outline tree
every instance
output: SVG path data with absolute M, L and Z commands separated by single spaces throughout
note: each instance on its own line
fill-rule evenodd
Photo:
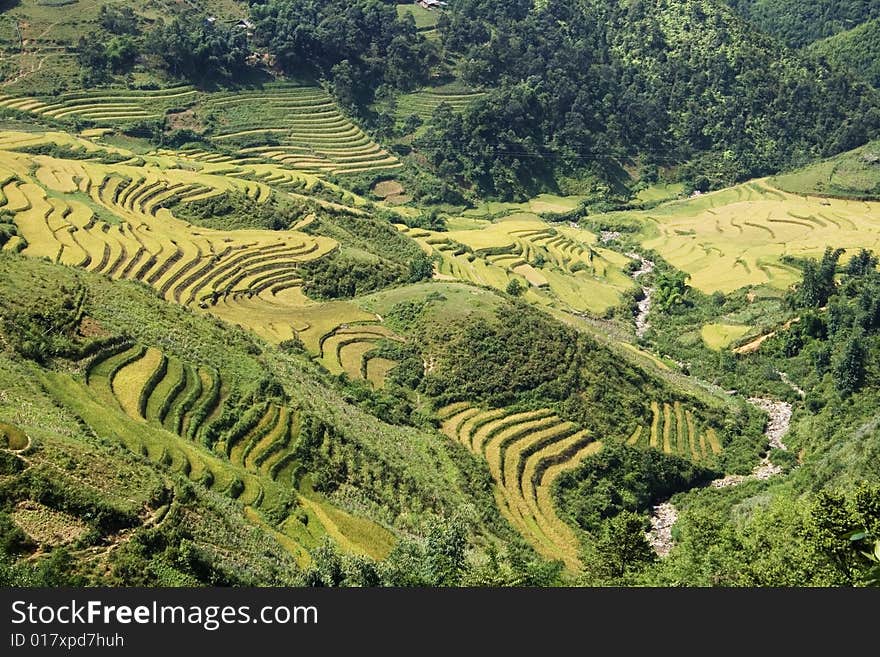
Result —
M 862 248 L 859 253 L 850 260 L 846 268 L 846 273 L 850 276 L 864 276 L 871 272 L 875 271 L 878 264 L 878 257 L 869 250 Z
M 344 60 L 333 66 L 331 73 L 333 94 L 339 102 L 345 108 L 351 110 L 357 106 L 359 93 L 358 88 L 358 82 L 359 77 L 352 63 L 348 60 Z
M 137 17 L 131 7 L 125 6 L 117 8 L 109 5 L 103 5 L 100 10 L 99 21 L 102 28 L 108 32 L 117 35 L 134 35 L 138 33 L 138 22 Z
M 864 343 L 864 335 L 861 331 L 857 331 L 847 340 L 833 367 L 833 376 L 835 385 L 843 397 L 848 396 L 861 389 L 865 381 L 867 353 Z
M 115 36 L 108 41 L 106 48 L 106 57 L 111 70 L 115 73 L 123 73 L 129 70 L 133 65 L 138 54 L 138 50 L 133 40 L 127 36 Z
M 880 539 L 880 488 L 875 484 L 862 484 L 847 494 L 835 491 L 821 491 L 812 505 L 805 534 L 808 543 L 820 558 L 824 559 L 833 570 L 837 583 L 850 585 L 864 583 L 877 585 L 878 563 L 877 543 Z
M 409 262 L 409 282 L 416 282 L 429 279 L 433 276 L 433 261 L 426 255 L 422 254 Z
M 416 114 L 409 114 L 404 120 L 402 127 L 402 133 L 405 135 L 413 134 L 423 123 L 422 118 Z
M 102 41 L 94 33 L 88 37 L 80 37 L 77 47 L 77 61 L 83 69 L 82 81 L 85 86 L 91 86 L 105 83 L 109 78 L 109 62 L 106 49 Z
M 525 288 L 518 279 L 512 279 L 508 284 L 505 289 L 506 293 L 512 296 L 517 297 L 521 295 L 525 290 Z
M 467 571 L 466 553 L 467 543 L 467 533 L 464 523 L 458 518 L 432 522 L 425 539 L 406 539 L 399 541 L 386 560 L 381 563 L 382 579 L 387 586 L 458 586 Z
M 805 262 L 802 283 L 797 289 L 793 299 L 794 303 L 797 307 L 818 308 L 826 305 L 836 289 L 835 274 L 836 276 L 838 261 L 845 250 L 827 247 L 821 260 L 810 259 Z
M 640 570 L 657 558 L 645 536 L 646 520 L 644 516 L 628 511 L 623 511 L 604 523 L 596 543 L 597 558 L 596 573 L 606 579 L 617 579 L 629 572 Z
M 666 270 L 659 273 L 655 281 L 655 288 L 654 301 L 661 310 L 669 311 L 676 307 L 684 304 L 687 290 L 686 275 L 682 272 L 675 270 Z
M 169 72 L 174 76 L 199 82 L 219 77 L 231 77 L 245 69 L 248 52 L 247 38 L 243 31 L 219 24 L 215 21 L 210 21 L 203 15 L 188 15 L 178 17 L 169 23 L 162 22 L 148 35 L 147 42 L 152 53 L 159 57 Z

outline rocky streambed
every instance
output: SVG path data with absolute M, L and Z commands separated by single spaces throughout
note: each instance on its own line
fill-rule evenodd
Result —
M 764 398 L 748 398 L 749 402 L 768 413 L 769 419 L 765 432 L 770 448 L 788 450 L 782 439 L 789 430 L 792 414 L 792 407 L 790 403 Z M 671 530 L 678 517 L 678 511 L 674 505 L 667 501 L 653 507 L 651 518 L 651 529 L 645 536 L 658 555 L 662 557 L 668 555 L 674 544 Z M 770 461 L 769 450 L 767 454 L 762 458 L 749 475 L 730 475 L 711 481 L 709 487 L 721 488 L 739 485 L 748 480 L 766 480 L 781 473 L 781 468 Z

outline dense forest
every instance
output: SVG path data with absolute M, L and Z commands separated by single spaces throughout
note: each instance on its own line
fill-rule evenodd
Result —
M 736 17 L 703 0 L 575 5 L 551 1 L 534 11 L 527 11 L 529 3 L 511 3 L 502 8 L 475 0 L 461 3 L 442 29 L 447 48 L 465 52 L 459 72 L 467 83 L 486 86 L 490 93 L 461 115 L 441 114 L 422 144 L 443 176 L 458 173 L 485 194 L 512 197 L 532 193 L 551 177 L 579 179 L 585 170 L 607 178 L 615 169 L 610 163 L 638 155 L 647 176 L 660 165 L 692 160 L 692 172 L 707 176 L 714 185 L 727 184 L 803 162 L 820 154 L 832 154 L 861 144 L 880 127 L 880 102 L 875 94 L 846 74 L 803 59 L 750 29 Z M 564 191 L 586 191 L 563 183 Z
M 726 0 L 731 7 L 763 30 L 780 37 L 794 47 L 800 47 L 829 36 L 850 29 L 863 22 L 880 16 L 880 6 L 871 0 L 812 0 L 806 3 L 799 0 Z
M 284 70 L 295 75 L 306 73 L 322 75 L 331 79 L 335 93 L 343 105 L 353 108 L 371 97 L 377 86 L 387 84 L 400 89 L 413 89 L 427 82 L 430 68 L 436 59 L 436 49 L 417 32 L 414 21 L 398 19 L 395 4 L 370 1 L 268 0 L 253 2 L 251 13 L 256 26 L 255 35 L 257 43 L 276 55 Z
M 816 42 L 809 47 L 811 52 L 824 57 L 829 61 L 840 67 L 846 67 L 862 75 L 864 79 L 876 87 L 880 88 L 880 19 L 875 19 L 857 27 L 824 40 Z

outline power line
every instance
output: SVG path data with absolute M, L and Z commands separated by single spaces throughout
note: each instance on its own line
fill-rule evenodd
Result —
M 649 156 L 651 160 L 670 162 L 681 162 L 683 158 L 677 158 L 669 156 L 662 156 L 650 154 L 622 155 L 618 153 L 596 151 L 584 153 L 535 152 L 529 151 L 522 151 L 503 150 L 492 153 L 496 156 L 506 156 L 523 158 L 544 159 L 572 159 L 588 161 L 593 161 L 613 159 L 623 159 L 639 157 L 644 158 Z

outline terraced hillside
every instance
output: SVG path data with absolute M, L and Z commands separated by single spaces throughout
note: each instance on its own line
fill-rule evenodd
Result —
M 706 293 L 720 291 L 725 293 L 747 286 L 767 285 L 784 290 L 800 279 L 800 270 L 782 261 L 785 256 L 819 257 L 828 244 L 854 251 L 864 248 L 877 250 L 880 245 L 880 203 L 788 193 L 773 187 L 768 180 L 759 180 L 696 198 L 668 203 L 649 211 L 629 213 L 626 220 L 638 219 L 643 223 L 642 243 L 647 248 L 656 250 L 669 263 L 690 275 L 690 285 Z M 612 223 L 618 214 L 606 217 Z
M 118 278 L 140 280 L 156 288 L 164 298 L 186 305 L 209 306 L 223 296 L 242 292 L 254 295 L 299 282 L 292 273 L 296 263 L 323 256 L 336 246 L 331 240 L 294 232 L 238 231 L 231 233 L 197 228 L 175 218 L 162 204 L 173 198 L 186 202 L 208 198 L 229 189 L 242 191 L 258 201 L 268 198 L 269 188 L 264 184 L 239 181 L 229 177 L 198 175 L 188 171 L 170 169 L 162 171 L 142 167 L 61 160 L 44 156 L 30 156 L 6 153 L 2 163 L 4 209 L 14 214 L 26 255 L 45 258 Z M 30 167 L 37 167 L 32 179 L 29 174 Z
M 246 158 L 258 157 L 278 162 L 295 169 L 320 173 L 350 173 L 397 168 L 402 165 L 396 158 L 378 145 L 358 127 L 341 113 L 332 98 L 319 87 L 276 84 L 255 92 L 233 92 L 213 94 L 205 99 L 196 111 L 203 116 L 210 117 L 217 127 L 211 137 L 225 147 L 241 146 L 239 153 Z
M 385 538 L 378 543 L 363 544 L 347 527 L 373 524 L 328 507 L 302 485 L 303 469 L 296 452 L 304 415 L 298 408 L 267 401 L 257 402 L 238 413 L 232 423 L 222 421 L 224 404 L 231 398 L 219 371 L 163 355 L 160 351 L 129 342 L 116 342 L 101 350 L 84 365 L 88 390 L 81 390 L 71 381 L 49 380 L 48 387 L 69 402 L 85 408 L 84 416 L 89 422 L 101 406 L 107 423 L 113 418 L 112 410 L 120 411 L 137 424 L 125 423 L 126 429 L 116 434 L 126 447 L 235 500 L 264 519 L 263 523 L 274 527 L 301 561 L 322 535 L 332 535 L 346 549 L 377 557 L 385 556 L 392 542 L 389 532 L 372 526 L 371 535 Z M 308 518 L 304 519 L 297 509 L 306 509 Z M 341 527 L 332 518 L 344 518 Z
M 276 183 L 273 168 L 237 168 L 215 163 L 211 173 L 172 166 L 177 162 L 167 151 L 155 159 L 157 166 L 143 166 L 144 162 L 108 164 L 92 160 L 72 160 L 0 150 L 0 208 L 12 214 L 18 231 L 3 248 L 81 268 L 116 279 L 137 280 L 153 287 L 165 300 L 196 308 L 250 328 L 275 343 L 298 337 L 316 357 L 322 355 L 321 343 L 336 331 L 357 324 L 376 324 L 377 317 L 346 302 L 315 303 L 304 295 L 297 265 L 327 255 L 338 247 L 334 240 L 297 231 L 242 230 L 224 231 L 198 227 L 176 218 L 164 205 L 171 201 L 186 203 L 232 191 L 242 192 L 260 203 L 270 197 L 272 187 L 254 177 Z M 353 376 L 379 383 L 391 365 L 379 359 L 370 366 L 363 341 L 341 340 L 346 346 L 323 360 L 332 370 L 345 369 Z M 1 133 L 0 149 L 32 145 L 39 138 L 23 133 Z
M 368 380 L 377 387 L 381 387 L 388 372 L 396 363 L 386 358 L 378 357 L 371 353 L 382 340 L 402 340 L 389 330 L 381 326 L 369 325 L 341 327 L 332 332 L 321 337 L 320 342 L 321 357 L 320 361 L 331 374 L 346 374 L 351 378 L 357 380 Z
M 553 504 L 551 492 L 553 483 L 560 474 L 575 467 L 585 458 L 601 449 L 601 443 L 572 423 L 563 421 L 549 409 L 514 413 L 504 408 L 487 410 L 464 403 L 456 403 L 438 410 L 444 433 L 487 461 L 495 485 L 496 501 L 504 516 L 541 554 L 550 559 L 562 559 L 568 568 L 575 571 L 579 568 L 579 542 L 573 530 L 558 517 Z
M 428 122 L 440 105 L 447 104 L 454 112 L 460 112 L 471 103 L 485 95 L 484 93 L 455 87 L 433 87 L 400 96 L 397 101 L 397 111 L 396 115 L 398 122 L 402 122 L 411 115 L 416 115 L 424 122 Z
M 179 86 L 158 90 L 90 89 L 62 94 L 56 97 L 23 97 L 8 95 L 0 95 L 0 107 L 31 113 L 42 117 L 59 120 L 81 119 L 98 126 L 109 126 L 140 121 L 161 119 L 168 110 L 188 106 L 198 98 L 199 92 L 191 86 Z
M 649 429 L 640 426 L 626 442 L 632 446 L 657 449 L 669 454 L 674 454 L 697 463 L 711 461 L 723 451 L 714 428 L 701 428 L 692 411 L 686 408 L 679 402 L 658 404 L 658 402 L 651 402 L 652 421 Z
M 89 125 L 115 127 L 146 121 L 160 121 L 185 113 L 196 126 L 202 125 L 205 135 L 236 154 L 203 153 L 204 161 L 214 163 L 235 161 L 254 162 L 273 161 L 293 170 L 321 174 L 351 173 L 398 168 L 401 164 L 397 159 L 377 144 L 355 124 L 341 113 L 332 98 L 319 86 L 290 83 L 270 83 L 259 89 L 212 93 L 200 92 L 188 86 L 157 90 L 98 89 L 77 91 L 54 97 L 0 96 L 0 106 L 63 122 L 78 120 Z
M 398 229 L 416 240 L 428 254 L 439 256 L 434 277 L 445 280 L 457 279 L 504 290 L 513 279 L 529 289 L 526 297 L 543 304 L 556 304 L 568 311 L 601 313 L 619 303 L 622 292 L 631 288 L 634 282 L 622 271 L 629 261 L 627 257 L 596 245 L 596 236 L 588 231 L 570 226 L 557 225 L 551 226 L 527 215 L 514 215 L 499 222 L 486 225 L 477 229 L 435 232 L 398 225 Z

